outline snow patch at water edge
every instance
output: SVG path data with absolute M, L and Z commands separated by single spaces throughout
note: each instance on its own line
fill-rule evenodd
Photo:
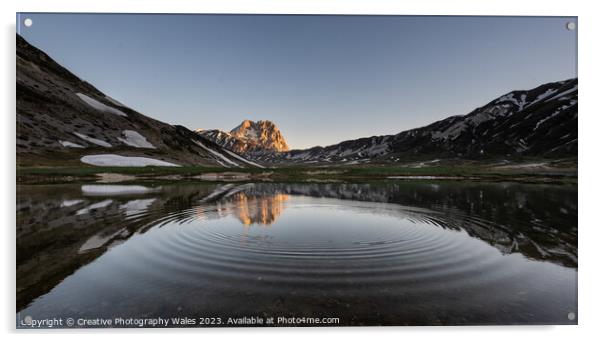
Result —
M 155 159 L 143 157 L 135 157 L 123 156 L 112 154 L 101 154 L 99 155 L 88 155 L 81 158 L 81 162 L 92 165 L 99 166 L 128 166 L 132 167 L 155 166 L 165 166 L 176 167 L 180 165 Z
M 114 195 L 135 194 L 146 193 L 160 191 L 160 188 L 150 188 L 145 186 L 135 185 L 82 185 L 81 190 L 84 195 Z

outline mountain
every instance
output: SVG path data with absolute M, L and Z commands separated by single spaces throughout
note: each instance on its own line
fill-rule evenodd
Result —
M 475 160 L 491 158 L 513 158 L 530 157 L 553 158 L 577 158 L 577 122 L 578 82 L 576 78 L 563 81 L 548 83 L 530 90 L 512 91 L 465 115 L 452 116 L 424 127 L 404 131 L 394 135 L 384 135 L 350 140 L 324 147 L 319 146 L 302 150 L 292 150 L 287 152 L 266 154 L 254 156 L 256 160 L 277 164 L 286 163 L 337 163 L 354 164 L 372 162 L 392 162 L 452 158 Z
M 263 154 L 271 152 L 285 152 L 289 150 L 288 146 L 278 128 L 273 122 L 265 120 L 255 121 L 245 120 L 240 124 L 229 132 L 225 132 L 220 130 L 196 130 L 200 135 L 214 142 L 223 147 L 235 152 L 250 155 L 254 155 Z
M 495 158 L 510 159 L 528 157 L 558 159 L 562 158 L 577 159 L 577 123 L 578 81 L 573 79 L 545 84 L 530 90 L 512 91 L 465 115 L 453 116 L 422 127 L 390 135 L 375 136 L 346 141 L 325 147 L 319 146 L 302 150 L 290 150 L 276 124 L 264 120 L 256 122 L 246 120 L 229 132 L 217 130 L 200 130 L 195 132 L 181 126 L 167 124 L 144 115 L 113 99 L 78 77 L 17 35 L 17 70 L 16 81 L 17 103 L 17 166 L 64 166 L 85 164 L 103 166 L 140 166 L 153 165 L 168 166 L 191 165 L 234 167 L 264 167 L 260 164 L 278 165 L 297 164 L 332 164 L 390 163 L 444 159 L 460 159 L 477 160 Z
M 17 34 L 16 52 L 17 137 L 17 166 L 81 165 L 86 164 L 105 166 L 133 166 L 160 165 L 164 166 L 195 165 L 237 167 L 258 166 L 231 152 L 226 150 L 185 127 L 167 124 L 144 115 L 111 98 L 75 75 Z
M 270 121 L 262 120 L 255 122 L 249 120 L 245 120 L 229 133 L 236 138 L 254 144 L 264 150 L 280 152 L 288 151 L 289 149 L 280 132 L 276 125 Z

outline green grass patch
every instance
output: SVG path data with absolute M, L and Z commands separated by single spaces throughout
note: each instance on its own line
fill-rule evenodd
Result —
M 232 168 L 197 166 L 167 167 L 148 166 L 144 167 L 105 167 L 83 166 L 37 167 L 17 167 L 17 182 L 43 182 L 48 180 L 73 179 L 94 179 L 97 174 L 106 173 L 129 175 L 144 178 L 149 178 L 167 176 L 179 176 L 186 178 L 208 173 L 219 173 L 230 172 L 254 174 L 262 174 L 269 173 L 269 179 L 276 181 L 306 181 L 319 180 L 364 181 L 374 179 L 385 179 L 392 176 L 429 176 L 452 177 L 479 178 L 490 180 L 515 180 L 519 178 L 535 180 L 542 179 L 572 179 L 576 180 L 576 174 L 570 173 L 550 173 L 545 171 L 512 169 L 507 170 L 493 169 L 486 166 L 460 164 L 415 168 L 411 167 L 379 165 L 338 166 L 324 167 L 288 167 L 266 168 Z

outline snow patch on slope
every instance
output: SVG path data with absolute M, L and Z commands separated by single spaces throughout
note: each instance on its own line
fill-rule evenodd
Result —
M 249 127 L 246 131 L 243 137 L 240 137 L 244 140 L 255 140 L 259 139 L 259 133 L 253 127 Z
M 76 93 L 76 94 L 80 99 L 93 108 L 100 111 L 110 113 L 115 115 L 127 117 L 127 114 L 115 108 L 106 105 L 84 94 L 80 93 Z
M 79 148 L 84 148 L 84 146 L 68 141 L 59 140 L 59 142 L 62 146 L 66 147 Z
M 578 87 L 576 84 L 574 87 L 570 89 L 560 93 L 552 97 L 547 99 L 545 102 L 548 102 L 555 99 L 574 92 L 577 91 Z
M 526 106 L 526 108 L 531 106 L 536 103 L 537 103 L 546 98 L 552 95 L 557 92 L 557 89 L 549 88 L 551 89 L 547 89 L 546 92 L 543 93 L 537 96 L 537 98 L 530 103 L 530 104 Z
M 464 130 L 467 126 L 465 122 L 463 120 L 452 125 L 442 132 L 433 132 L 432 134 L 432 138 L 435 139 L 445 139 L 445 140 L 449 139 L 453 140 L 457 138 Z
M 156 147 L 149 142 L 148 142 L 146 138 L 137 132 L 132 130 L 125 130 L 122 132 L 125 138 L 118 137 L 118 141 L 119 140 L 130 146 L 140 148 L 145 148 L 156 149 Z
M 65 200 L 61 203 L 61 207 L 68 207 L 79 204 L 80 203 L 84 201 L 82 200 Z
M 566 109 L 567 109 L 573 106 L 578 102 L 574 101 L 571 101 L 569 105 L 564 105 L 558 108 L 555 112 L 548 116 L 537 122 L 534 128 L 534 131 L 538 129 L 542 124 L 551 119 L 555 117 Z
M 224 149 L 224 151 L 233 157 L 241 161 L 254 166 L 261 168 L 265 168 L 265 167 L 254 162 L 248 160 L 238 155 L 233 152 Z
M 198 141 L 194 140 L 193 141 L 193 142 L 202 148 L 221 159 L 222 161 L 218 160 L 218 161 L 222 166 L 227 167 L 229 167 L 227 165 L 222 163 L 222 162 L 221 161 L 227 162 L 225 163 L 238 167 L 239 165 L 226 157 L 222 154 L 206 146 L 202 143 Z
M 96 145 L 104 147 L 111 147 L 113 146 L 109 143 L 105 141 L 99 139 L 93 138 L 81 133 L 75 132 L 72 133 L 81 139 L 89 142 Z
M 499 117 L 503 117 L 511 115 L 513 113 L 509 110 L 510 104 L 502 104 L 490 107 L 469 116 L 464 117 L 461 121 L 456 122 L 443 131 L 432 132 L 430 136 L 434 139 L 455 140 L 467 127 L 476 127 L 487 121 L 493 120 Z M 521 96 L 521 102 L 519 103 L 514 99 L 512 93 L 499 99 L 496 103 L 503 101 L 507 101 L 510 97 L 521 109 L 526 98 L 526 95 Z
M 526 94 L 521 94 L 520 99 L 520 100 L 515 98 L 514 95 L 516 94 L 512 93 L 509 93 L 499 98 L 496 102 L 497 103 L 504 102 L 506 101 L 514 103 L 515 105 L 519 107 L 518 111 L 521 111 L 526 103 Z
M 522 94 L 520 100 L 519 107 L 519 111 L 521 111 L 524 107 L 526 103 L 526 99 L 527 95 L 526 94 Z
M 371 146 L 365 150 L 367 156 L 372 157 L 376 156 L 383 155 L 387 152 L 388 152 L 389 146 L 388 144 L 376 144 Z
M 155 159 L 143 157 L 135 157 L 123 156 L 112 154 L 101 154 L 99 155 L 88 155 L 81 158 L 81 162 L 92 165 L 99 166 L 128 166 L 132 167 L 155 166 L 167 166 L 174 167 L 179 165 Z

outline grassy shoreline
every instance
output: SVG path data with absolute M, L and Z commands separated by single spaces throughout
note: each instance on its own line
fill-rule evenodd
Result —
M 17 167 L 17 183 L 25 184 L 65 182 L 77 180 L 96 181 L 112 175 L 117 182 L 120 177 L 130 180 L 146 180 L 151 179 L 176 181 L 180 180 L 249 181 L 301 181 L 305 182 L 389 180 L 420 179 L 507 181 L 538 183 L 548 183 L 577 184 L 577 168 L 521 169 L 503 169 L 470 165 L 420 167 L 422 168 L 393 166 L 367 165 L 359 167 L 334 166 L 330 167 L 303 167 L 255 168 L 235 169 L 216 167 L 186 166 L 180 167 L 103 167 L 81 166 L 47 167 Z

